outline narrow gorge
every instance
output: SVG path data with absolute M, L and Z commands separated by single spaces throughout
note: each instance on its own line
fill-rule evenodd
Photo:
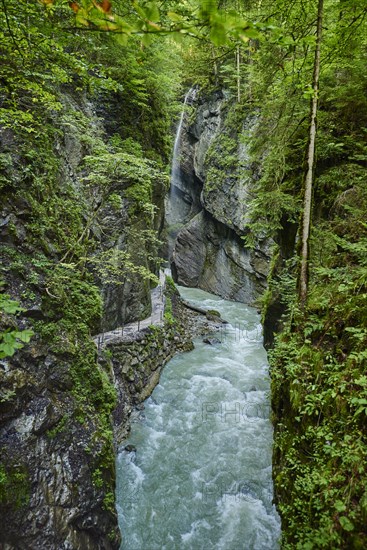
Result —
M 270 421 L 269 376 L 265 350 L 262 345 L 262 328 L 255 310 L 242 304 L 228 301 L 196 289 L 179 287 L 183 302 L 218 316 L 204 339 L 194 332 L 195 349 L 169 361 L 152 396 L 134 414 L 131 434 L 120 449 L 117 461 L 117 498 L 123 549 L 147 548 L 151 550 L 180 548 L 233 549 L 244 547 L 256 550 L 279 548 L 280 520 L 274 506 L 271 459 L 272 429 Z M 204 159 L 207 151 L 221 133 L 221 114 L 225 121 L 225 98 L 221 91 L 197 104 L 198 91 L 193 89 L 185 96 L 184 107 L 175 138 L 171 175 L 171 184 L 166 202 L 169 261 L 176 280 L 200 288 L 213 286 L 218 296 L 229 295 L 248 303 L 258 294 L 265 274 L 256 273 L 250 262 L 250 255 L 232 229 L 211 216 L 211 222 L 195 226 L 195 218 L 209 216 L 204 207 L 203 183 L 206 179 L 206 172 L 197 159 Z M 189 144 L 194 129 L 187 124 L 187 106 L 195 112 L 193 127 L 200 128 L 193 143 Z M 234 198 L 233 215 L 238 218 L 244 205 Z M 267 269 L 268 258 L 262 251 L 263 269 Z M 221 183 L 224 188 L 229 184 L 224 178 Z
M 367 9 L 364 0 L 272 1 L 152 0 L 38 0 L 33 2 L 1 1 L 0 12 L 0 550 L 318 550 L 361 550 L 367 547 L 367 430 L 367 315 L 367 184 Z

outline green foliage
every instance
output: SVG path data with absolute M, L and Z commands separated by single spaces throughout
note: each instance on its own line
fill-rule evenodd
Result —
M 253 189 L 253 199 L 250 209 L 248 244 L 254 243 L 259 236 L 271 235 L 280 247 L 274 253 L 268 289 L 263 299 L 266 320 L 270 322 L 271 307 L 285 308 L 286 313 L 281 320 L 282 329 L 270 354 L 275 432 L 274 455 L 274 477 L 278 508 L 282 518 L 282 545 L 283 549 L 330 548 L 362 548 L 366 547 L 365 506 L 365 488 L 367 473 L 364 457 L 367 451 L 365 377 L 366 363 L 366 225 L 367 206 L 365 186 L 366 172 L 365 162 L 367 105 L 362 89 L 366 83 L 362 68 L 366 52 L 366 8 L 357 1 L 342 6 L 326 0 L 324 39 L 320 78 L 317 157 L 315 176 L 314 212 L 311 242 L 309 303 L 304 313 L 299 311 L 296 292 L 298 264 L 293 236 L 300 212 L 303 165 L 307 143 L 308 119 L 313 58 L 313 9 L 303 10 L 301 2 L 264 2 L 258 15 L 275 26 L 267 41 L 254 45 L 248 70 L 247 102 L 259 111 L 259 119 L 249 140 L 251 160 L 260 176 Z
M 173 279 L 171 276 L 166 276 L 165 279 L 165 292 L 169 293 L 167 294 L 170 295 L 175 294 L 177 293 L 177 289 Z
M 16 351 L 23 348 L 25 343 L 29 343 L 30 339 L 34 335 L 33 331 L 28 329 L 24 330 L 14 330 L 14 325 L 16 325 L 14 318 L 8 316 L 13 316 L 18 313 L 24 311 L 23 309 L 17 301 L 11 299 L 9 295 L 0 293 L 0 309 L 2 329 L 0 333 L 0 359 L 13 356 Z M 9 324 L 13 326 L 5 328 Z
M 90 262 L 94 267 L 95 272 L 103 284 L 125 285 L 126 281 L 133 280 L 134 277 L 139 276 L 143 279 L 158 284 L 158 279 L 148 268 L 143 265 L 137 265 L 137 263 L 131 259 L 132 257 L 129 252 L 116 249 L 110 249 L 91 258 Z
M 227 121 L 228 126 L 227 126 L 226 130 L 222 131 L 218 137 L 210 147 L 207 153 L 206 162 L 208 165 L 208 169 L 205 181 L 205 188 L 208 193 L 215 191 L 223 182 L 229 172 L 233 179 L 240 177 L 240 167 L 238 163 L 238 144 L 236 139 L 229 136 L 227 132 L 233 133 L 234 130 L 229 121 Z
M 141 144 L 137 142 L 131 137 L 123 140 L 119 134 L 114 134 L 110 139 L 110 144 L 113 148 L 115 152 L 122 152 L 127 154 L 132 157 L 143 158 L 143 150 Z
M 295 2 L 290 6 L 281 0 L 274 3 L 265 3 L 262 7 L 262 14 L 275 28 L 260 47 L 253 48 L 248 73 L 250 102 L 260 109 L 260 120 L 251 139 L 252 162 L 261 166 L 260 178 L 255 187 L 254 200 L 250 206 L 250 218 L 249 229 L 256 235 L 267 233 L 274 235 L 287 224 L 296 222 L 300 213 L 300 198 L 302 190 L 302 177 L 308 130 L 309 91 L 312 80 L 313 50 L 313 12 L 303 10 L 301 3 Z M 321 64 L 317 154 L 318 163 L 315 175 L 320 176 L 325 168 L 334 165 L 336 172 L 342 162 L 365 158 L 365 126 L 367 114 L 367 104 L 362 89 L 365 85 L 365 77 L 361 69 L 365 55 L 365 8 L 353 2 L 340 12 L 336 4 L 326 1 L 325 6 L 325 24 L 328 28 L 324 35 L 323 44 L 324 58 Z M 317 203 L 319 190 L 326 196 L 327 190 L 320 183 L 315 198 Z M 270 8 L 272 15 L 270 20 L 265 15 Z M 355 28 L 355 32 L 349 33 L 350 28 Z
M 164 321 L 165 325 L 169 326 L 173 326 L 176 324 L 176 320 L 173 314 L 172 303 L 170 296 L 166 296 L 165 302 L 164 315 Z
M 313 228 L 312 242 L 310 296 L 307 310 L 302 315 L 295 304 L 295 281 L 289 286 L 292 277 L 289 264 L 269 288 L 277 288 L 288 309 L 282 333 L 277 337 L 275 346 L 271 353 L 273 407 L 276 417 L 275 450 L 275 483 L 283 525 L 283 548 L 302 548 L 307 547 L 326 548 L 363 547 L 366 541 L 364 501 L 367 472 L 364 457 L 367 451 L 366 426 L 365 420 L 367 412 L 366 348 L 367 340 L 366 292 L 367 288 L 366 267 L 366 234 L 367 194 L 359 170 L 348 165 L 347 173 L 355 175 L 346 181 L 334 177 L 343 172 L 333 168 L 323 174 L 323 182 L 329 182 L 332 195 L 326 194 L 322 204 L 328 207 L 329 221 L 320 220 Z
M 115 496 L 113 492 L 107 492 L 104 497 L 103 501 L 103 505 L 104 509 L 111 512 L 111 513 L 115 514 Z
M 101 415 L 101 420 L 104 418 L 108 425 L 107 419 L 114 408 L 116 403 L 116 392 L 111 382 L 107 373 L 95 362 L 95 347 L 93 343 L 86 345 L 75 355 L 75 361 L 72 368 L 71 373 L 74 384 L 73 392 L 77 400 L 82 407 L 84 413 L 88 412 L 88 408 L 97 410 Z M 106 412 L 106 416 L 102 415 Z
M 124 152 L 117 148 L 115 139 L 115 153 L 106 152 L 93 156 L 86 156 L 84 162 L 88 175 L 82 179 L 90 191 L 91 195 L 95 197 L 99 195 L 102 200 L 112 201 L 113 207 L 121 210 L 125 204 L 129 204 L 131 216 L 138 215 L 145 217 L 148 223 L 154 218 L 156 208 L 152 200 L 153 187 L 165 186 L 167 179 L 159 170 L 155 162 Z M 142 152 L 138 150 L 138 155 Z
M 69 420 L 69 416 L 67 415 L 63 415 L 63 416 L 52 429 L 47 430 L 47 436 L 52 439 L 56 437 L 59 434 L 63 432 L 66 428 Z
M 239 15 L 238 8 L 224 11 L 219 9 L 216 1 L 202 0 L 180 4 L 169 5 L 167 10 L 166 3 L 142 0 L 133 2 L 129 14 L 122 17 L 118 9 L 113 9 L 110 2 L 95 3 L 88 0 L 82 2 L 70 4 L 75 14 L 75 21 L 77 25 L 112 32 L 118 32 L 121 43 L 126 44 L 130 36 L 141 35 L 143 44 L 148 45 L 156 34 L 169 34 L 179 41 L 182 36 L 189 35 L 201 39 L 210 40 L 217 46 L 225 43 L 231 38 L 245 42 L 258 36 L 256 26 Z M 45 5 L 47 10 L 52 13 L 64 4 L 61 0 L 41 0 Z M 116 2 L 119 9 L 120 3 Z
M 62 311 L 63 317 L 63 321 L 66 325 L 68 322 L 82 324 L 94 330 L 100 318 L 102 305 L 99 289 L 91 283 L 91 277 L 86 275 L 83 281 L 80 277 L 80 273 L 74 266 L 65 264 L 58 264 L 49 275 L 46 282 L 48 291 L 43 303 L 44 311 L 49 310 L 49 315 L 57 318 Z
M 10 296 L 9 296 L 5 294 L 1 294 L 0 297 L 0 304 L 1 312 L 7 314 L 14 314 L 18 313 L 23 310 L 17 301 L 10 299 Z
M 95 469 L 92 475 L 92 477 L 93 483 L 96 488 L 101 488 L 103 485 L 102 471 L 98 468 L 96 469 Z
M 79 421 L 92 440 L 87 449 L 96 495 L 107 511 L 114 513 L 114 456 L 111 414 L 116 405 L 116 392 L 112 383 L 110 368 L 98 364 L 96 347 L 90 336 L 99 330 L 102 310 L 101 292 L 97 284 L 118 284 L 123 279 L 150 281 L 145 286 L 158 281 L 152 273 L 158 265 L 157 252 L 160 245 L 156 229 L 160 224 L 155 205 L 169 183 L 164 166 L 170 154 L 172 142 L 170 133 L 172 121 L 177 114 L 177 97 L 181 78 L 180 71 L 179 46 L 168 40 L 163 46 L 154 35 L 149 43 L 142 46 L 140 36 L 121 42 L 121 35 L 112 36 L 98 32 L 86 33 L 74 27 L 75 20 L 68 4 L 63 1 L 43 7 L 40 2 L 26 2 L 21 8 L 16 0 L 6 0 L 0 15 L 0 80 L 1 84 L 0 123 L 2 128 L 0 159 L 0 185 L 6 237 L 1 248 L 2 256 L 1 277 L 8 282 L 10 294 L 22 299 L 16 304 L 1 294 L 1 305 L 6 311 L 1 320 L 0 358 L 14 353 L 31 337 L 31 332 L 20 330 L 14 317 L 21 307 L 34 315 L 35 349 L 42 350 L 29 367 L 37 369 L 37 362 L 50 352 L 69 368 L 67 376 L 73 387 L 64 391 L 70 409 L 46 435 L 55 441 L 73 438 Z M 26 504 L 29 492 L 27 472 L 7 465 L 0 469 L 0 503 L 7 508 Z M 2 397 L 3 402 L 19 397 L 16 390 L 5 390 Z M 120 222 L 120 226 L 111 222 L 111 217 Z
M 15 351 L 22 348 L 24 344 L 29 342 L 34 333 L 32 330 L 14 331 L 8 329 L 0 334 L 0 359 L 14 355 Z
M 239 158 L 238 146 L 239 137 L 243 124 L 243 120 L 247 113 L 243 107 L 236 104 L 223 102 L 222 108 L 225 121 L 209 147 L 205 157 L 205 163 L 207 170 L 204 185 L 204 191 L 206 200 L 210 203 L 212 199 L 223 187 L 223 183 L 227 181 L 234 187 L 240 184 L 241 180 L 244 176 L 244 168 Z M 229 226 L 233 226 L 233 220 L 227 219 L 228 215 L 226 211 L 226 204 L 224 200 L 221 207 L 217 205 L 217 213 Z
M 29 479 L 27 471 L 25 467 L 17 466 L 11 466 L 0 463 L 0 505 L 1 507 L 5 506 L 17 509 L 21 508 L 27 505 L 29 498 L 29 493 L 30 489 L 29 484 Z
M 74 75 L 82 79 L 87 76 L 87 67 L 85 63 L 73 55 L 73 50 L 66 53 L 65 34 L 61 33 L 55 38 L 53 21 L 49 18 L 44 16 L 43 7 L 38 2 L 27 2 L 20 11 L 17 3 L 12 1 L 4 2 L 1 17 L 1 34 L 0 39 L 2 56 L 6 56 L 7 62 L 2 64 L 0 69 L 1 77 L 6 95 L 0 109 L 0 120 L 3 127 L 11 129 L 20 134 L 42 136 L 43 130 L 41 119 L 45 114 L 51 115 L 62 108 L 54 86 L 55 81 L 61 84 L 66 84 L 72 81 Z M 56 18 L 62 17 L 66 23 L 70 18 L 65 6 L 60 8 Z M 42 20 L 42 28 L 38 25 Z M 76 40 L 74 46 L 79 47 Z M 36 70 L 34 66 L 35 60 L 37 64 Z
M 148 45 L 142 48 L 139 39 L 131 39 L 127 47 L 117 46 L 115 38 L 110 35 L 104 35 L 101 41 L 103 47 L 98 59 L 99 63 L 113 80 L 118 83 L 119 88 L 116 94 L 106 91 L 101 91 L 96 94 L 100 114 L 104 114 L 106 107 L 111 114 L 105 122 L 106 129 L 111 136 L 110 143 L 115 149 L 139 158 L 146 156 L 160 164 L 162 160 L 167 161 L 170 156 L 172 143 L 171 132 L 172 117 L 177 116 L 177 96 L 181 78 L 181 61 L 179 47 L 169 41 L 163 43 L 156 38 Z

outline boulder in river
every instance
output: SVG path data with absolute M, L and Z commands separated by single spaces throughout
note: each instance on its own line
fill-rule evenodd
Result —
M 205 343 L 210 345 L 221 344 L 221 341 L 217 338 L 205 338 L 204 340 L 203 338 L 203 343 Z

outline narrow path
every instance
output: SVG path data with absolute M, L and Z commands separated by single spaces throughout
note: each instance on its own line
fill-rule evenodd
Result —
M 155 288 L 151 290 L 151 294 L 152 312 L 150 316 L 142 320 L 130 323 L 108 332 L 104 332 L 94 336 L 93 339 L 99 349 L 103 348 L 107 343 L 113 339 L 128 337 L 151 325 L 155 325 L 158 326 L 163 324 L 165 301 L 164 291 L 165 285 L 166 275 L 168 275 L 168 270 L 160 270 L 159 275 L 159 284 Z

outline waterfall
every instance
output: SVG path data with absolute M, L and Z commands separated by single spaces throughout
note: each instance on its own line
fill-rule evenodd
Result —
M 194 87 L 189 90 L 186 94 L 184 100 L 183 107 L 181 113 L 180 120 L 177 129 L 174 144 L 172 160 L 171 174 L 170 195 L 174 193 L 174 189 L 180 178 L 180 164 L 181 142 L 181 137 L 182 129 L 184 121 L 186 109 L 185 109 L 189 101 L 193 101 L 195 98 L 198 90 Z
M 182 196 L 182 177 L 181 162 L 182 140 L 182 135 L 185 124 L 186 106 L 195 100 L 197 93 L 197 88 L 193 87 L 186 94 L 184 100 L 179 122 L 176 132 L 173 150 L 170 183 L 170 188 L 165 205 L 167 226 L 176 229 L 183 221 Z M 177 231 L 172 235 L 168 234 L 168 259 L 172 257 L 174 243 Z

